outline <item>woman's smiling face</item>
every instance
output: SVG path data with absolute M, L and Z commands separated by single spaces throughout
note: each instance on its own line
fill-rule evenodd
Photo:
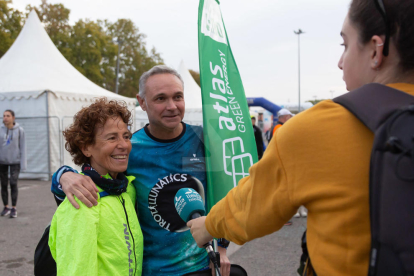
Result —
M 83 151 L 84 155 L 90 158 L 90 164 L 99 174 L 104 175 L 108 173 L 114 178 L 116 178 L 117 173 L 126 171 L 128 163 L 128 158 L 132 147 L 130 139 L 131 138 L 131 134 L 126 125 L 119 116 L 115 118 L 109 118 L 106 122 L 104 126 L 97 129 L 95 135 L 95 143 L 86 147 Z

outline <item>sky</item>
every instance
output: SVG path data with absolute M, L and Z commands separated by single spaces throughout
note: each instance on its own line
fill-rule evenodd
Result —
M 300 36 L 300 72 L 301 102 L 316 99 L 326 99 L 340 95 L 346 92 L 345 84 L 342 79 L 342 72 L 337 65 L 343 50 L 340 32 L 349 7 L 350 0 L 249 0 L 221 0 L 220 5 L 231 48 L 241 75 L 247 97 L 263 97 L 277 104 L 298 102 L 298 36 L 293 33 L 300 28 L 305 33 Z M 194 0 L 50 0 L 47 3 L 61 3 L 71 11 L 70 16 L 71 25 L 79 19 L 108 19 L 113 22 L 120 18 L 127 18 L 132 20 L 142 33 L 146 34 L 147 48 L 155 47 L 162 57 L 166 65 L 177 69 L 181 60 L 191 69 L 198 71 L 198 33 L 197 26 L 199 1 Z M 41 0 L 13 0 L 13 7 L 24 12 L 27 4 L 40 6 Z

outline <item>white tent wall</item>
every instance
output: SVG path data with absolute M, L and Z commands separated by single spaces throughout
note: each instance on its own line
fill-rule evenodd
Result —
M 142 128 L 147 124 L 149 123 L 148 117 L 146 112 L 141 109 L 139 106 L 135 108 L 135 124 L 136 130 L 138 130 Z
M 32 117 L 45 116 L 47 109 L 47 102 L 46 93 L 36 91 L 26 92 L 0 92 L 0 113 L 7 109 L 10 109 L 14 111 L 17 117 Z

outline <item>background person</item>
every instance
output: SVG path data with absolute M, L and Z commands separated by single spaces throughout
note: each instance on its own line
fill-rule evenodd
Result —
M 1 193 L 4 206 L 1 216 L 10 216 L 10 218 L 17 218 L 17 212 L 16 207 L 18 195 L 18 189 L 17 184 L 20 171 L 25 171 L 27 166 L 25 136 L 24 131 L 15 120 L 15 113 L 11 110 L 6 110 L 3 115 L 3 124 L 0 129 L 0 171 Z M 11 192 L 12 208 L 9 208 L 8 201 L 8 179 L 9 167 L 10 169 L 10 184 Z
M 289 110 L 282 108 L 284 109 L 279 110 L 278 115 L 278 122 L 274 128 L 273 129 L 273 133 L 272 138 L 274 135 L 276 130 L 279 128 L 291 118 L 294 116 Z
M 251 118 L 251 119 L 254 131 L 255 140 L 257 149 L 258 157 L 259 161 L 262 158 L 264 149 L 263 148 L 264 143 L 263 142 L 262 132 L 259 127 L 256 126 L 256 119 L 253 115 Z
M 176 211 L 174 204 L 174 197 L 177 191 L 182 188 L 192 188 L 201 194 L 206 194 L 206 175 L 204 157 L 204 148 L 202 128 L 198 126 L 192 126 L 182 122 L 185 110 L 184 91 L 183 82 L 180 75 L 174 70 L 166 66 L 155 66 L 140 77 L 138 100 L 142 109 L 147 112 L 149 124 L 132 135 L 132 148 L 127 173 L 136 177 L 134 183 L 137 193 L 137 210 L 144 237 L 143 275 L 159 275 L 180 276 L 187 273 L 208 269 L 209 261 L 206 251 L 197 247 L 188 228 Z M 53 183 L 55 193 L 65 196 L 77 207 L 78 203 L 72 201 L 74 193 L 82 201 L 89 206 L 96 204 L 94 189 L 94 184 L 86 177 L 69 172 L 63 174 L 60 180 L 64 193 L 58 189 L 57 182 Z M 226 255 L 227 243 L 219 243 L 221 270 L 223 276 L 228 276 L 230 272 L 230 262 Z
M 267 235 L 280 229 L 286 221 L 293 216 L 300 205 L 308 207 L 307 241 L 309 255 L 317 275 L 368 275 L 371 241 L 369 199 L 369 167 L 374 135 L 363 123 L 342 106 L 330 100 L 326 100 L 294 117 L 276 132 L 261 161 L 251 167 L 250 176 L 240 180 L 239 185 L 230 191 L 227 196 L 213 207 L 208 216 L 188 222 L 194 237 L 200 246 L 213 237 L 223 237 L 239 244 Z M 384 20 L 374 0 L 353 0 L 341 31 L 343 41 L 344 51 L 338 63 L 348 90 L 353 90 L 370 83 L 386 84 L 395 89 L 414 95 L 414 21 L 414 1 L 398 0 L 383 0 L 388 20 Z M 386 38 L 386 22 L 390 23 L 389 42 Z M 389 56 L 384 55 L 384 47 L 389 47 Z
M 273 132 L 274 126 L 273 121 L 272 124 L 270 128 L 265 132 L 265 137 L 268 143 L 270 143 L 271 140 L 273 136 Z
M 75 164 L 82 166 L 82 173 L 90 176 L 92 180 L 97 186 L 100 195 L 98 199 L 99 205 L 94 208 L 87 208 L 79 199 L 75 199 L 81 208 L 75 210 L 67 198 L 60 204 L 52 219 L 49 237 L 49 246 L 57 267 L 57 275 L 141 275 L 143 251 L 143 237 L 135 210 L 136 195 L 134 187 L 131 183 L 136 177 L 123 175 L 127 167 L 129 154 L 131 150 L 131 134 L 128 128 L 132 116 L 125 104 L 115 101 L 108 101 L 104 98 L 100 98 L 88 107 L 84 108 L 75 115 L 73 124 L 64 131 L 66 142 L 65 146 L 72 156 Z

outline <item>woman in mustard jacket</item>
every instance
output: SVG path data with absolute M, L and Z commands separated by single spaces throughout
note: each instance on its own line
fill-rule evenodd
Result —
M 369 198 L 370 158 L 375 135 L 358 119 L 344 107 L 330 100 L 326 100 L 292 118 L 281 128 L 277 130 L 262 159 L 249 169 L 250 176 L 239 181 L 238 186 L 231 190 L 226 197 L 215 205 L 207 216 L 189 222 L 191 231 L 199 246 L 214 237 L 227 239 L 240 245 L 279 230 L 296 212 L 299 206 L 303 205 L 308 208 L 307 233 L 307 247 L 312 264 L 318 276 L 333 275 L 337 276 L 360 275 L 368 275 L 371 242 Z M 357 89 L 366 84 L 375 83 L 382 84 L 414 96 L 414 0 L 352 0 L 348 14 L 344 21 L 341 33 L 344 50 L 337 66 L 343 71 L 343 78 L 349 91 Z

